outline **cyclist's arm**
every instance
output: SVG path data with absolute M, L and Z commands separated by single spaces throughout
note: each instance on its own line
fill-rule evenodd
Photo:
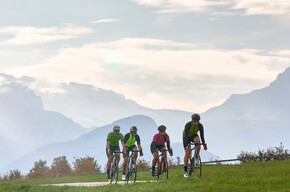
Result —
M 110 149 L 110 142 L 111 141 L 107 140 L 107 143 L 106 146 L 108 152 Z
M 205 144 L 204 133 L 204 129 L 202 124 L 199 124 L 199 129 L 202 142 L 202 144 Z
M 185 126 L 185 132 L 184 130 L 185 134 L 185 141 L 186 147 L 189 143 L 189 131 L 191 127 L 191 124 L 189 123 L 188 122 Z
M 138 144 L 138 150 L 141 151 L 142 151 L 142 148 L 140 144 Z
M 168 141 L 166 142 L 167 148 L 170 152 L 171 148 L 170 145 L 170 141 Z
M 156 151 L 157 147 L 157 145 L 155 141 L 152 141 L 152 147 L 153 151 Z

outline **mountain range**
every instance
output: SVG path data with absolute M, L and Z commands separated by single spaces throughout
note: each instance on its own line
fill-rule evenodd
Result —
M 155 110 L 144 107 L 115 92 L 96 88 L 94 86 L 75 83 L 51 85 L 41 84 L 38 80 L 28 77 L 17 78 L 4 74 L 0 74 L 0 114 L 1 146 L 5 146 L 0 151 L 2 157 L 0 164 L 6 170 L 17 168 L 24 170 L 30 168 L 34 161 L 47 158 L 48 162 L 52 161 L 52 157 L 67 155 L 71 161 L 75 157 L 82 157 L 88 155 L 95 157 L 102 166 L 106 160 L 104 153 L 106 136 L 114 124 L 120 124 L 123 133 L 128 132 L 130 126 L 135 125 L 139 128 L 146 160 L 151 160 L 151 155 L 149 149 L 149 145 L 158 125 L 165 124 L 175 149 L 175 156 L 183 157 L 182 140 L 182 131 L 186 122 L 190 120 L 191 112 L 176 110 Z M 201 121 L 205 129 L 205 137 L 210 153 L 205 154 L 203 159 L 215 159 L 217 154 L 220 158 L 234 158 L 242 151 L 255 151 L 269 147 L 277 146 L 282 142 L 286 147 L 290 147 L 289 130 L 290 121 L 288 117 L 290 106 L 288 99 L 290 95 L 290 67 L 282 73 L 267 87 L 244 94 L 230 96 L 222 105 L 214 107 L 201 114 Z

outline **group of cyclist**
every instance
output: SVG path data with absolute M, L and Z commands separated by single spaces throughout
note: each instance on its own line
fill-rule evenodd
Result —
M 129 133 L 124 136 L 120 131 L 120 126 L 114 124 L 113 131 L 109 133 L 107 137 L 106 152 L 108 158 L 107 165 L 107 178 L 110 179 L 110 171 L 113 154 L 116 151 L 120 151 L 119 142 L 121 141 L 124 159 L 122 169 L 123 173 L 122 176 L 122 180 L 126 180 L 126 176 L 125 174 L 127 166 L 128 156 L 129 151 L 137 151 L 137 147 L 140 152 L 140 156 L 143 156 L 143 151 L 141 145 L 140 137 L 137 133 L 138 130 L 136 126 L 132 126 Z M 200 138 L 198 132 L 200 133 L 202 143 L 205 144 L 204 133 L 203 125 L 199 122 L 200 120 L 200 115 L 194 113 L 191 117 L 192 120 L 186 124 L 183 133 L 183 144 L 185 152 L 184 161 L 184 177 L 188 177 L 187 169 L 188 161 L 191 152 L 188 144 L 191 142 L 200 143 Z M 154 135 L 150 148 L 151 152 L 153 156 L 152 165 L 152 176 L 156 175 L 155 174 L 155 167 L 159 157 L 158 150 L 162 152 L 166 159 L 167 157 L 166 147 L 169 152 L 170 156 L 173 156 L 173 151 L 170 145 L 170 140 L 169 136 L 166 132 L 166 126 L 160 125 L 158 128 L 158 133 Z M 120 153 L 116 153 L 116 159 L 118 163 L 120 160 Z M 134 159 L 137 160 L 138 154 L 137 152 L 134 152 Z M 200 144 L 197 147 L 197 154 L 200 150 Z M 203 145 L 205 150 L 207 150 L 207 146 Z M 135 145 L 137 141 L 137 146 Z

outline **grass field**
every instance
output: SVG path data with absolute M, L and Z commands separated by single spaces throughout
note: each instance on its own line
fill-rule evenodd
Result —
M 78 176 L 58 178 L 38 179 L 18 181 L 9 181 L 0 183 L 0 192 L 23 192 L 27 191 L 32 192 L 88 192 L 99 191 L 103 192 L 122 191 L 127 191 L 131 192 L 140 191 L 154 191 L 158 192 L 163 191 L 212 191 L 290 191 L 290 161 L 277 161 L 273 162 L 262 162 L 248 163 L 237 165 L 204 165 L 201 179 L 192 177 L 187 178 L 183 178 L 183 168 L 169 169 L 169 179 L 164 181 L 140 183 L 120 185 L 113 184 L 105 186 L 90 187 L 54 186 L 40 186 L 44 184 L 71 183 L 76 182 L 86 182 L 107 181 L 104 174 L 102 174 L 91 176 Z M 137 180 L 151 180 L 151 172 L 145 171 L 143 172 L 138 172 Z

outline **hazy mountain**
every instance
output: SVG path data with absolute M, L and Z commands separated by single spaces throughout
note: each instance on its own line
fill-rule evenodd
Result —
M 120 119 L 139 114 L 148 116 L 154 119 L 154 120 L 158 125 L 165 124 L 168 128 L 168 133 L 172 135 L 172 140 L 175 142 L 181 142 L 181 134 L 185 124 L 190 119 L 191 113 L 178 110 L 155 110 L 144 107 L 131 100 L 126 99 L 124 96 L 109 90 L 100 89 L 90 85 L 71 83 L 68 84 L 64 83 L 58 84 L 51 82 L 38 80 L 28 77 L 23 77 L 17 80 L 20 81 L 35 91 L 36 95 L 39 95 L 42 99 L 45 110 L 56 111 L 70 118 L 74 121 L 79 123 L 85 127 L 98 127 L 103 126 L 119 119 Z
M 17 168 L 23 171 L 23 172 L 27 172 L 34 166 L 34 162 L 40 159 L 46 159 L 49 165 L 51 164 L 52 160 L 56 157 L 65 155 L 70 162 L 74 162 L 74 157 L 84 157 L 88 156 L 95 157 L 98 163 L 104 167 L 106 163 L 107 159 L 105 152 L 105 150 L 107 135 L 112 129 L 113 125 L 117 124 L 121 126 L 121 131 L 124 135 L 128 132 L 130 127 L 134 125 L 138 127 L 138 133 L 141 138 L 141 144 L 143 148 L 144 154 L 143 158 L 147 161 L 152 161 L 152 156 L 150 150 L 150 145 L 152 141 L 153 135 L 157 133 L 157 125 L 154 120 L 147 116 L 137 115 L 130 117 L 126 118 L 116 121 L 113 123 L 94 130 L 89 133 L 85 134 L 78 138 L 68 142 L 58 143 L 45 146 L 38 149 L 26 155 L 7 167 L 6 166 L 6 170 L 9 170 Z M 178 144 L 172 144 L 175 156 L 173 157 L 175 161 L 177 156 L 181 157 L 182 163 L 184 154 L 182 142 Z M 216 156 L 204 151 L 202 153 L 204 160 L 212 159 L 216 159 Z
M 1 132 L 0 141 L 1 146 L 0 151 L 1 155 L 0 162 L 1 167 L 6 164 L 30 151 L 35 149 L 41 146 L 57 142 L 66 141 L 76 138 L 89 131 L 70 119 L 57 112 L 47 111 L 43 109 L 41 98 L 35 95 L 33 91 L 28 88 L 16 79 L 11 76 L 0 74 L 0 128 Z
M 290 130 L 289 132 L 290 122 L 289 116 L 290 112 L 290 104 L 289 100 L 290 96 L 290 67 L 286 71 L 278 75 L 277 79 L 268 86 L 262 89 L 255 90 L 247 94 L 239 95 L 233 95 L 222 105 L 210 109 L 203 114 L 203 120 L 207 128 L 207 141 L 212 152 L 221 155 L 221 156 L 230 158 L 237 154 L 239 154 L 241 150 L 248 151 L 256 151 L 259 149 L 265 149 L 269 147 L 276 147 L 282 142 L 286 147 L 290 148 Z

